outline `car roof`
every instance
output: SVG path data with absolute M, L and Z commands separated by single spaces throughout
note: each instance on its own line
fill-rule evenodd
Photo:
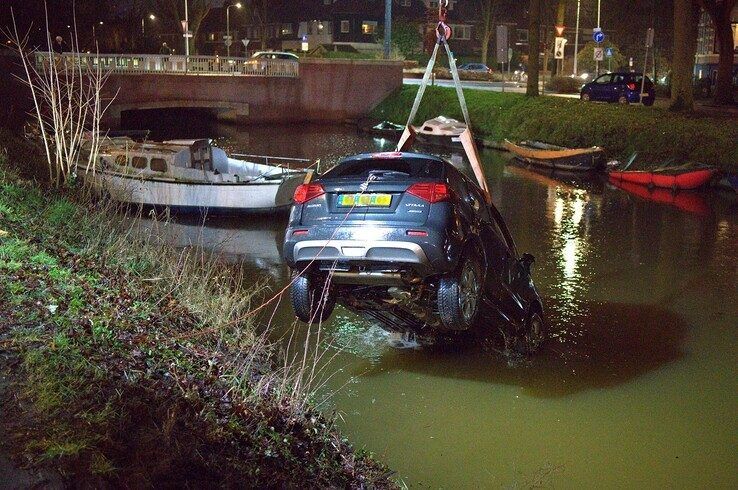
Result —
M 363 161 L 369 161 L 377 159 L 420 159 L 437 161 L 443 163 L 448 163 L 443 159 L 433 155 L 410 152 L 378 152 L 374 153 L 364 153 L 346 157 L 340 160 L 339 165 L 346 162 Z
M 262 55 L 286 55 L 292 57 L 299 58 L 296 54 L 287 52 L 273 51 L 258 51 L 253 54 L 252 57 L 256 57 Z

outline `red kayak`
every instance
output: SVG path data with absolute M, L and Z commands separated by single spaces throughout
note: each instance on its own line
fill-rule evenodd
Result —
M 648 171 L 610 171 L 609 175 L 611 179 L 619 181 L 628 182 L 636 184 L 670 189 L 675 190 L 687 190 L 696 189 L 708 183 L 715 174 L 717 169 L 706 167 L 683 167 L 681 168 L 670 168 Z

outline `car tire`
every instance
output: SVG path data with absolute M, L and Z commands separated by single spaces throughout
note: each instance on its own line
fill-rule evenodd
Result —
M 584 102 L 590 102 L 591 100 L 591 96 L 590 94 L 585 92 L 581 94 L 581 100 Z
M 647 97 L 649 98 L 644 98 L 643 106 L 650 107 L 654 105 L 655 101 L 655 97 Z
M 538 351 L 545 340 L 546 336 L 546 326 L 542 314 L 538 311 L 533 311 L 529 316 L 526 322 L 526 329 L 524 337 L 527 353 L 532 354 Z
M 440 279 L 437 295 L 437 306 L 442 325 L 448 330 L 463 331 L 471 329 L 477 322 L 482 302 L 482 287 L 483 277 L 480 262 L 474 255 L 463 256 L 457 271 Z
M 299 275 L 294 276 L 290 291 L 290 296 L 292 307 L 296 317 L 301 321 L 308 324 L 314 324 L 322 322 L 330 318 L 336 303 L 336 295 L 332 285 L 328 287 L 327 297 L 322 297 L 324 289 L 324 284 L 308 274 L 304 273 Z
M 618 99 L 618 103 L 622 105 L 629 105 L 629 101 L 627 97 L 625 95 L 621 95 Z

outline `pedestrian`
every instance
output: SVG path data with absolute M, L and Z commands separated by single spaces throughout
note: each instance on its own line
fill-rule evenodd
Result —
M 163 42 L 160 50 L 160 54 L 163 55 L 170 55 L 172 54 L 172 50 L 171 49 L 167 44 L 166 42 Z
M 64 50 L 65 44 L 63 38 L 60 36 L 56 36 L 52 44 L 52 52 L 60 54 L 64 52 Z

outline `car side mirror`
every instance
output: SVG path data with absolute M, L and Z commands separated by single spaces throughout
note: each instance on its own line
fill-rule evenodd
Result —
M 531 274 L 533 266 L 535 262 L 535 257 L 529 253 L 525 253 L 520 258 L 519 262 L 527 273 Z

